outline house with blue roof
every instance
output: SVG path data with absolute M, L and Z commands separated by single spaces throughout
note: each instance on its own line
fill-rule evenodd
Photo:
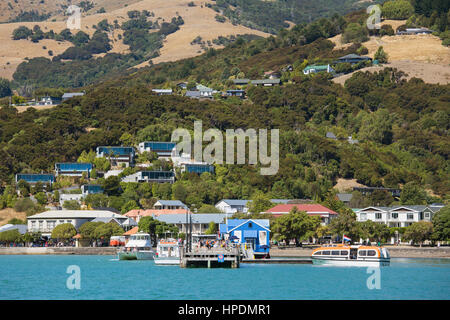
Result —
M 98 146 L 96 150 L 97 157 L 102 157 L 106 158 L 110 160 L 112 166 L 118 166 L 124 164 L 126 167 L 134 165 L 135 155 L 135 150 L 133 147 L 121 146 Z
M 86 195 L 93 194 L 102 193 L 104 192 L 103 188 L 99 185 L 94 185 L 94 184 L 92 185 L 82 185 L 81 187 L 83 197 L 84 196 L 88 196 Z
M 140 171 L 122 178 L 121 181 L 124 182 L 147 182 L 168 183 L 174 183 L 175 179 L 175 175 L 174 171 Z
M 43 184 L 53 184 L 54 181 L 55 183 L 55 176 L 52 174 L 29 174 L 23 173 L 25 174 L 16 174 L 15 179 L 15 180 L 17 184 L 20 180 L 24 180 L 26 182 L 30 184 L 35 184 L 39 182 Z
M 168 142 L 150 141 L 147 141 L 139 143 L 139 152 L 143 153 L 144 152 L 155 152 L 158 156 L 159 157 L 171 157 L 175 151 L 176 146 L 176 142 Z
M 226 222 L 219 225 L 219 229 L 220 237 L 226 240 L 229 240 L 235 243 L 242 244 L 247 244 L 247 248 L 250 247 L 253 251 L 255 258 L 263 258 L 269 254 L 270 246 L 270 223 L 268 219 L 228 219 Z
M 83 173 L 85 173 L 88 178 L 90 175 L 91 170 L 93 169 L 93 165 L 90 163 L 80 163 L 76 162 L 78 163 L 55 163 L 55 174 L 56 176 L 61 175 L 67 176 L 82 177 Z

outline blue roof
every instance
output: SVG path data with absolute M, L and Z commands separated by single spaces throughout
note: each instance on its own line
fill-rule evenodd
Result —
M 187 172 L 192 173 L 199 173 L 208 172 L 213 173 L 215 172 L 215 168 L 213 165 L 203 164 L 186 164 L 185 167 Z
M 16 180 L 17 182 L 21 180 L 23 180 L 30 183 L 41 182 L 54 182 L 55 180 L 55 176 L 52 174 L 16 174 Z
M 223 201 L 229 205 L 232 206 L 246 206 L 249 200 L 230 199 L 223 199 L 220 201 Z
M 150 179 L 170 178 L 174 177 L 174 172 L 172 171 L 142 171 L 140 173 L 142 177 L 147 177 Z
M 227 224 L 220 224 L 219 229 L 220 233 L 227 233 L 231 231 L 237 227 L 244 224 L 248 222 L 253 222 L 264 228 L 269 229 L 270 227 L 270 223 L 269 219 L 228 219 Z
M 96 149 L 98 149 L 98 153 L 103 153 L 108 154 L 112 152 L 115 155 L 126 155 L 135 154 L 135 151 L 133 147 L 123 147 L 105 146 L 101 146 Z
M 55 168 L 56 170 L 71 171 L 87 171 L 92 170 L 93 165 L 90 163 L 57 163 L 55 164 Z
M 144 142 L 144 148 L 146 148 L 150 147 L 152 151 L 171 151 L 176 147 L 176 143 L 174 142 L 156 142 L 150 141 L 148 142 Z

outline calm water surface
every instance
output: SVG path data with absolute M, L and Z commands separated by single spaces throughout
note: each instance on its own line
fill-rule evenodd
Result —
M 0 256 L 0 299 L 167 299 L 171 300 L 182 299 L 206 300 L 211 299 L 403 299 L 450 299 L 450 259 L 391 259 L 391 266 L 381 268 L 381 289 L 369 290 L 366 283 L 369 275 L 366 268 L 328 267 L 308 265 L 285 265 L 242 264 L 240 269 L 182 269 L 177 266 L 156 266 L 153 261 L 117 261 L 113 256 Z M 70 275 L 66 272 L 69 265 L 78 265 L 81 271 L 81 290 L 69 290 L 65 283 Z

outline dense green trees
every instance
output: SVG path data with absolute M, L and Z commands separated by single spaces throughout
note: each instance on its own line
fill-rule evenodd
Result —
M 342 43 L 358 42 L 360 43 L 368 40 L 368 31 L 366 27 L 361 25 L 358 23 L 349 23 L 345 29 L 342 35 Z
M 419 244 L 421 247 L 425 240 L 430 240 L 433 232 L 433 225 L 431 222 L 421 221 L 420 222 L 416 222 L 411 225 L 412 226 L 407 227 L 404 233 L 402 241 L 403 240 L 412 241 L 413 244 Z
M 447 206 L 443 208 L 438 212 L 433 215 L 433 238 L 434 240 L 443 241 L 449 241 L 450 237 L 450 206 Z
M 381 63 L 387 63 L 388 61 L 388 55 L 384 50 L 382 46 L 380 46 L 377 50 L 374 56 L 374 59 L 379 61 Z
M 308 216 L 306 212 L 298 211 L 295 206 L 294 209 L 287 214 L 282 216 L 275 219 L 271 225 L 271 230 L 274 234 L 274 237 L 278 240 L 284 240 L 288 241 L 295 238 L 296 243 L 313 236 L 315 231 L 320 224 L 320 217 L 314 216 Z
M 68 240 L 73 238 L 77 233 L 77 232 L 74 226 L 70 223 L 63 223 L 65 224 L 60 224 L 55 227 L 52 231 L 51 238 L 59 240 Z
M 394 0 L 396 1 L 390 0 L 392 1 L 387 1 L 383 4 L 382 9 L 382 15 L 387 19 L 400 20 L 409 18 L 414 12 L 414 8 L 408 0 Z
M 11 96 L 12 94 L 11 88 L 11 84 L 9 80 L 2 78 L 0 78 L 0 98 L 7 97 L 7 96 Z
M 176 226 L 159 221 L 149 216 L 141 218 L 138 224 L 139 230 L 140 231 L 150 234 L 153 244 L 157 244 L 157 237 L 161 238 L 167 236 L 177 237 L 179 231 Z

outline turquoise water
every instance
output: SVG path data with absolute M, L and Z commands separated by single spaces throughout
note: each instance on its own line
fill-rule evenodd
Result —
M 202 300 L 213 299 L 378 299 L 450 299 L 450 259 L 391 259 L 391 266 L 382 268 L 380 279 L 381 288 L 369 290 L 366 283 L 369 276 L 367 268 L 325 267 L 321 266 L 280 264 L 274 265 L 252 264 L 242 264 L 240 269 L 182 269 L 177 266 L 156 266 L 153 261 L 117 261 L 111 256 L 0 256 L 0 299 L 167 299 L 171 300 L 184 299 Z M 76 265 L 80 267 L 81 275 L 80 279 L 81 289 L 67 289 L 66 282 L 70 274 L 66 273 L 69 265 Z

